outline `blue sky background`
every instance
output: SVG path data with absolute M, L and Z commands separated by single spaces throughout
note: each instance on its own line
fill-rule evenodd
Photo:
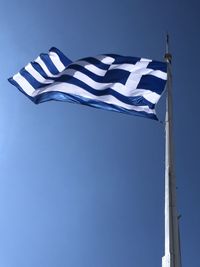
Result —
M 35 105 L 10 84 L 6 80 L 42 52 L 47 52 L 50 47 L 56 46 L 73 60 L 103 53 L 113 53 L 162 60 L 165 48 L 165 32 L 169 31 L 171 38 L 171 49 L 173 56 L 174 134 L 176 169 L 178 192 L 178 204 L 181 215 L 181 239 L 183 266 L 199 267 L 199 257 L 200 218 L 199 207 L 200 200 L 199 157 L 200 144 L 199 109 L 200 90 L 199 85 L 199 57 L 200 37 L 199 4 L 197 0 L 186 1 L 106 0 L 97 1 L 87 0 L 59 0 L 9 1 L 1 0 L 0 17 L 1 32 L 0 39 L 0 86 L 1 90 L 0 107 L 0 266 L 5 267 L 138 267 L 159 267 L 164 253 L 164 126 L 156 121 L 96 109 L 79 105 L 57 102 L 52 102 Z M 157 107 L 158 116 L 163 121 L 165 110 L 165 100 L 163 96 Z

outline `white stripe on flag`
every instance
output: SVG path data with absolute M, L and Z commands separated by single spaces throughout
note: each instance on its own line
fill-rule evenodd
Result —
M 150 68 L 151 72 L 149 74 L 154 76 L 158 78 L 160 78 L 164 80 L 167 80 L 167 73 L 164 72 L 159 70 L 151 70 Z
M 67 69 L 64 73 L 74 77 L 75 78 L 83 82 L 89 86 L 97 90 L 103 90 L 107 88 L 110 88 L 123 95 L 128 97 L 137 95 L 137 89 L 136 88 L 141 78 L 141 76 L 139 75 L 134 75 L 134 73 L 131 73 L 125 85 L 124 85 L 120 83 L 100 83 L 95 81 L 91 78 L 79 71 L 78 71 L 71 69 Z M 143 90 L 144 92 L 148 90 Z
M 102 63 L 110 65 L 116 60 L 112 57 L 104 55 L 99 55 L 95 57 L 92 57 L 99 60 L 102 62 Z
M 54 82 L 53 80 L 49 80 L 44 78 L 39 72 L 34 69 L 30 63 L 24 68 L 39 82 L 45 84 L 49 84 Z
M 156 104 L 158 101 L 160 97 L 160 95 L 156 93 L 149 90 L 141 89 L 136 89 L 135 91 L 134 89 L 133 96 L 141 96 L 145 98 L 147 100 L 153 104 Z
M 17 73 L 17 74 L 13 76 L 13 78 L 20 86 L 25 92 L 26 93 L 30 96 L 32 96 L 35 91 L 36 91 L 26 79 L 19 73 Z
M 59 57 L 56 53 L 51 51 L 49 54 L 50 57 L 52 61 L 60 73 L 61 72 L 65 69 L 65 67 L 62 62 L 61 62 Z
M 73 64 L 77 64 L 83 67 L 93 73 L 100 76 L 104 76 L 107 72 L 107 70 L 103 70 L 92 64 L 86 61 L 82 60 L 80 61 L 73 62 L 75 63 Z
M 39 64 L 48 77 L 58 77 L 58 75 L 53 75 L 48 69 L 46 65 L 42 59 L 41 60 L 40 56 L 34 61 L 37 62 Z
M 141 111 L 145 112 L 149 114 L 155 114 L 155 110 L 150 109 L 148 106 L 137 106 L 129 105 L 117 99 L 113 96 L 112 95 L 96 96 L 78 86 L 71 84 L 60 82 L 47 86 L 42 89 L 39 89 L 34 92 L 32 96 L 34 97 L 38 95 L 42 94 L 46 92 L 50 92 L 54 91 L 66 93 L 73 95 L 81 96 L 90 99 L 104 102 L 108 104 L 112 104 L 130 110 L 138 111 L 142 112 Z

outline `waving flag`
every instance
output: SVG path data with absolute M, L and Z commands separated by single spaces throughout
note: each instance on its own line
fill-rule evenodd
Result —
M 166 63 L 137 57 L 129 57 L 112 54 L 108 54 L 84 58 L 74 62 L 68 59 L 61 51 L 56 48 L 51 48 L 48 54 L 41 54 L 35 61 L 30 63 L 18 73 L 8 80 L 32 100 L 36 104 L 51 100 L 64 101 L 78 103 L 91 106 L 98 108 L 136 115 L 156 119 L 155 106 L 159 99 L 164 89 L 167 78 L 167 67 Z

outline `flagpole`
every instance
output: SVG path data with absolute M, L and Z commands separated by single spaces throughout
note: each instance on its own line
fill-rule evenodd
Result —
M 179 231 L 179 227 L 177 210 L 176 203 L 176 182 L 174 170 L 173 153 L 172 115 L 173 115 L 172 104 L 172 80 L 171 63 L 172 57 L 169 51 L 169 36 L 167 33 L 166 44 L 166 48 L 165 59 L 167 63 L 167 77 L 168 75 L 167 84 L 167 92 L 166 107 L 165 130 L 165 254 L 162 259 L 162 267 L 181 267 L 181 256 L 180 252 Z

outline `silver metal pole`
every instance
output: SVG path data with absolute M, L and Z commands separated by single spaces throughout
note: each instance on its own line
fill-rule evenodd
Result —
M 168 75 L 167 84 L 167 93 L 166 108 L 165 131 L 165 254 L 162 260 L 162 267 L 181 267 L 180 245 L 179 242 L 179 234 L 178 217 L 176 203 L 176 182 L 174 170 L 173 153 L 172 118 L 173 113 L 172 106 L 172 82 L 171 63 L 172 57 L 169 51 L 169 37 L 167 34 L 166 46 L 166 50 L 165 59 L 167 63 L 167 71 Z

